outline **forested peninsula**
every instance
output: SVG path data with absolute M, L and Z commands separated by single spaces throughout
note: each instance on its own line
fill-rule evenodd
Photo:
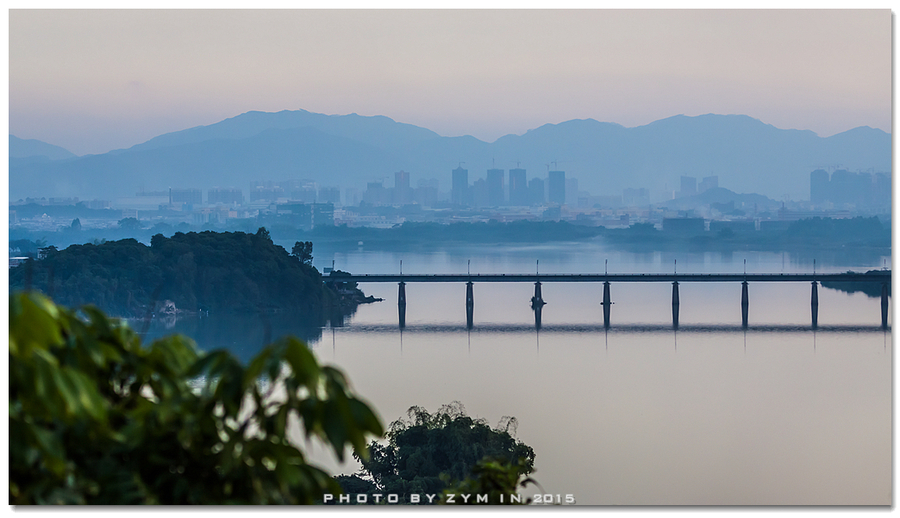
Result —
M 340 272 L 325 278 L 312 264 L 312 243 L 298 243 L 292 254 L 273 243 L 266 228 L 260 228 L 255 234 L 240 232 L 178 232 L 168 239 L 160 234 L 153 236 L 149 247 L 133 239 L 92 244 L 72 245 L 63 250 L 48 247 L 42 250 L 42 259 L 28 261 L 10 270 L 10 289 L 36 289 L 49 295 L 58 303 L 72 307 L 92 303 L 110 314 L 122 317 L 145 318 L 160 312 L 215 313 L 248 312 L 302 312 L 308 316 L 352 313 L 360 302 L 370 302 L 354 284 L 331 282 Z

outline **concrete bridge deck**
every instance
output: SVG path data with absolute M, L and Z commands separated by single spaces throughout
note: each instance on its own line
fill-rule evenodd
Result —
M 632 273 L 610 274 L 384 274 L 359 274 L 327 276 L 326 281 L 367 283 L 390 282 L 394 283 L 439 282 L 608 282 L 788 282 L 856 282 L 889 283 L 891 279 L 891 270 L 886 270 L 873 273 L 838 273 L 824 274 L 800 273 L 778 274 L 752 273 L 677 274 L 673 273 L 658 273 L 640 274 Z

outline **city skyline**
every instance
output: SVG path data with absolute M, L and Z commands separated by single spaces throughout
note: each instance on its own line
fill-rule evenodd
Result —
M 591 118 L 632 128 L 674 115 L 745 114 L 782 129 L 809 129 L 825 137 L 860 126 L 891 130 L 891 14 L 889 10 L 670 11 L 589 10 L 327 11 L 11 10 L 9 28 L 10 134 L 42 140 L 81 155 L 130 147 L 160 134 L 213 123 L 251 110 L 272 111 L 300 109 L 337 114 L 382 115 L 448 136 L 471 135 L 486 141 L 567 120 Z

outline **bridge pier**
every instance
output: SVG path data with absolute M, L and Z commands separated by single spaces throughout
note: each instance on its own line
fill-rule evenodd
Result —
M 679 323 L 679 313 L 680 305 L 679 288 L 679 284 L 677 280 L 672 283 L 673 288 L 672 295 L 672 306 L 673 328 L 677 330 Z
M 818 299 L 817 288 L 818 284 L 817 281 L 812 281 L 811 302 L 811 308 L 812 328 L 817 330 Z
M 473 282 L 469 280 L 466 284 L 466 305 L 467 327 L 470 330 L 473 326 L 474 295 L 473 292 Z
M 399 326 L 401 329 L 405 327 L 406 305 L 407 307 L 405 288 L 406 283 L 401 281 L 399 284 L 398 300 L 399 322 Z
M 536 309 L 541 307 L 547 303 L 542 299 L 541 287 L 541 283 L 538 281 L 534 283 L 534 295 L 531 300 L 532 309 Z
M 883 282 L 882 286 L 881 301 L 881 306 L 882 328 L 887 330 L 888 324 L 888 297 L 888 284 Z
M 742 315 L 742 327 L 746 329 L 748 326 L 748 312 L 749 304 L 748 287 L 748 283 L 746 280 L 742 282 L 742 297 L 741 301 Z
M 603 307 L 604 327 L 608 329 L 610 326 L 610 310 L 612 302 L 610 300 L 610 283 L 607 281 L 604 282 L 603 297 L 603 301 L 602 303 Z

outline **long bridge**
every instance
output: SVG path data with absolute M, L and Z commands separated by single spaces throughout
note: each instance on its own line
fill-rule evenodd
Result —
M 791 273 L 783 274 L 747 273 L 680 274 L 676 273 L 560 274 L 411 274 L 334 274 L 326 281 L 366 283 L 398 283 L 398 304 L 400 328 L 405 327 L 406 303 L 405 284 L 410 283 L 460 282 L 466 284 L 466 301 L 467 327 L 473 328 L 474 298 L 474 282 L 496 283 L 501 282 L 534 282 L 534 295 L 531 300 L 532 308 L 535 312 L 535 323 L 538 328 L 541 324 L 541 309 L 546 304 L 542 298 L 541 289 L 542 282 L 603 282 L 603 309 L 604 327 L 610 328 L 611 301 L 610 290 L 611 283 L 644 282 L 672 282 L 672 306 L 673 328 L 678 329 L 680 303 L 679 284 L 685 282 L 740 282 L 742 286 L 741 306 L 742 310 L 742 326 L 747 329 L 749 320 L 749 282 L 811 282 L 811 314 L 812 328 L 816 329 L 818 325 L 818 286 L 819 282 L 838 283 L 868 283 L 881 284 L 881 306 L 882 328 L 888 329 L 888 305 L 891 270 L 878 270 L 865 273 Z

